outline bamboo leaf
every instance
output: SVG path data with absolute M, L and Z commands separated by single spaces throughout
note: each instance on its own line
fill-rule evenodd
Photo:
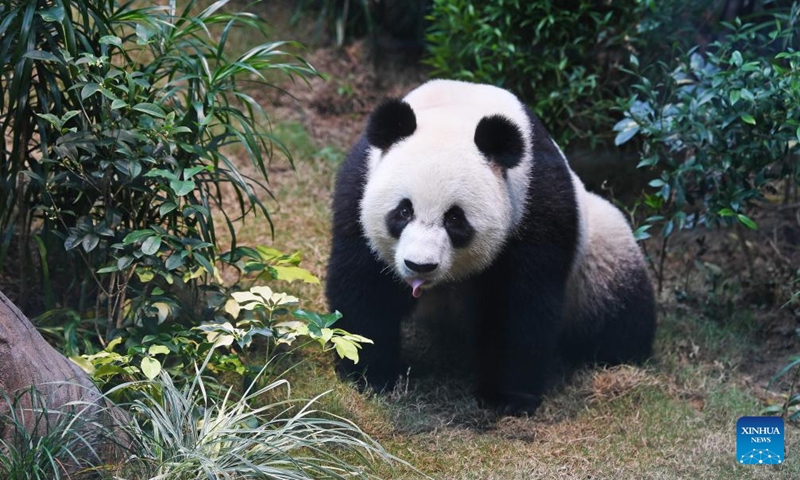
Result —
M 22 57 L 42 61 L 49 61 L 61 63 L 63 64 L 63 61 L 55 55 L 51 53 L 46 51 L 37 50 L 33 50 L 25 53 Z

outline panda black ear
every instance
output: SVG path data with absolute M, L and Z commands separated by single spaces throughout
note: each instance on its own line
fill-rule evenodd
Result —
M 366 136 L 369 143 L 384 151 L 400 140 L 413 134 L 416 129 L 416 118 L 413 110 L 409 104 L 399 99 L 390 99 L 385 101 L 373 111 L 369 118 L 366 130 Z
M 505 116 L 499 115 L 493 115 L 482 118 L 476 128 L 474 141 L 480 151 L 490 160 L 506 168 L 512 168 L 518 165 L 524 152 L 523 134 L 517 125 Z

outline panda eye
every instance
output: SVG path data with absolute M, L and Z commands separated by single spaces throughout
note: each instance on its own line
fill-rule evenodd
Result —
M 407 206 L 402 206 L 399 211 L 399 215 L 402 219 L 407 220 L 411 218 L 413 212 L 412 212 L 411 208 Z
M 444 221 L 446 225 L 454 227 L 459 225 L 462 223 L 463 217 L 459 209 L 450 209 L 445 215 Z
M 463 209 L 457 205 L 453 205 L 444 215 L 444 225 L 452 244 L 456 248 L 464 248 L 468 246 L 472 239 L 475 233 L 475 229 L 471 225 Z

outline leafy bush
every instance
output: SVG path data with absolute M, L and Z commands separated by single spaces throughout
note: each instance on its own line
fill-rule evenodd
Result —
M 265 127 L 270 119 L 259 103 L 241 87 L 244 80 L 250 87 L 275 88 L 275 73 L 300 78 L 317 74 L 303 59 L 283 49 L 297 47 L 287 42 L 262 43 L 235 57 L 228 54 L 228 38 L 236 28 L 250 32 L 253 37 L 267 34 L 267 22 L 249 13 L 226 13 L 224 0 L 201 9 L 197 1 L 188 1 L 180 11 L 175 4 L 137 8 L 131 3 L 77 1 L 67 8 L 58 0 L 4 3 L 0 53 L 4 61 L 0 92 L 0 124 L 12 147 L 0 163 L 0 198 L 7 202 L 0 218 L 3 259 L 15 228 L 23 251 L 32 232 L 38 242 L 48 310 L 54 315 L 90 320 L 92 328 L 109 340 L 122 328 L 151 326 L 175 319 L 209 297 L 205 282 L 219 280 L 218 261 L 234 264 L 253 252 L 237 245 L 233 220 L 255 211 L 268 221 L 268 213 L 254 188 L 264 188 L 263 181 L 248 176 L 229 155 L 229 146 L 239 146 L 259 177 L 266 179 L 266 162 L 275 148 L 283 149 Z M 219 251 L 217 221 L 211 210 L 219 211 L 233 247 L 225 256 Z M 19 277 L 26 278 L 32 264 L 20 256 Z M 261 262 L 262 270 L 269 272 L 273 265 Z M 57 301 L 65 309 L 53 311 Z
M 297 367 L 296 360 L 291 367 L 284 366 L 280 360 L 310 343 L 317 343 L 324 351 L 335 350 L 339 356 L 357 363 L 359 359 L 358 351 L 363 343 L 372 343 L 369 339 L 332 327 L 341 317 L 340 312 L 324 315 L 296 308 L 290 315 L 289 309 L 297 305 L 300 300 L 287 294 L 273 292 L 270 287 L 259 286 L 246 291 L 234 292 L 224 307 L 230 319 L 220 317 L 217 321 L 205 323 L 189 330 L 180 329 L 171 334 L 166 332 L 141 339 L 129 339 L 125 353 L 118 352 L 123 341 L 122 337 L 114 338 L 102 351 L 73 358 L 105 390 L 113 389 L 120 394 L 129 393 L 112 387 L 144 376 L 152 381 L 165 368 L 178 378 L 197 360 L 210 355 L 206 368 L 212 373 L 233 372 L 243 376 L 247 375 L 273 378 L 282 377 L 286 370 Z M 256 361 L 257 367 L 248 366 L 243 359 L 244 353 L 258 337 L 264 339 L 265 356 L 263 361 Z M 125 397 L 114 396 L 112 400 L 119 401 Z
M 615 126 L 617 144 L 623 144 L 637 136 L 642 140 L 642 159 L 639 166 L 655 169 L 660 175 L 649 184 L 656 191 L 645 195 L 644 202 L 653 214 L 638 231 L 640 238 L 649 237 L 648 229 L 659 225 L 664 242 L 676 230 L 703 225 L 710 227 L 738 225 L 753 229 L 758 228 L 750 213 L 758 202 L 782 197 L 785 202 L 797 183 L 800 172 L 797 159 L 800 151 L 800 38 L 796 34 L 800 4 L 796 3 L 788 13 L 777 13 L 760 23 L 746 25 L 739 20 L 725 26 L 730 30 L 724 39 L 711 43 L 703 53 L 696 48 L 682 56 L 677 67 L 672 69 L 662 62 L 653 79 L 642 76 L 634 87 L 636 93 L 622 104 L 626 117 Z
M 546 124 L 557 140 L 564 145 L 574 138 L 594 138 L 610 130 L 614 122 L 609 115 L 615 96 L 622 93 L 620 68 L 629 58 L 625 51 L 636 24 L 638 2 L 634 0 L 602 3 L 580 0 L 564 2 L 548 1 L 513 1 L 433 0 L 429 17 L 431 24 L 427 34 L 428 56 L 425 62 L 433 67 L 433 75 L 494 84 L 504 87 L 518 94 Z

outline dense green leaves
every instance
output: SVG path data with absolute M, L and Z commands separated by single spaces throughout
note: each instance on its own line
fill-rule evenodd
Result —
M 650 77 L 642 76 L 634 87 L 635 94 L 624 103 L 625 118 L 616 124 L 616 144 L 623 144 L 636 137 L 643 141 L 641 167 L 655 167 L 661 174 L 648 185 L 655 190 L 646 203 L 652 210 L 664 214 L 647 221 L 648 225 L 661 224 L 663 236 L 667 237 L 677 228 L 692 228 L 698 225 L 740 225 L 754 230 L 758 226 L 749 213 L 760 202 L 771 199 L 784 199 L 790 189 L 783 186 L 798 183 L 800 150 L 797 133 L 800 123 L 800 41 L 797 28 L 800 5 L 796 3 L 790 12 L 777 13 L 758 24 L 743 24 L 740 20 L 728 25 L 723 38 L 706 47 L 702 54 L 697 47 L 682 55 L 676 69 L 662 63 Z
M 106 315 L 111 331 L 142 324 L 154 290 L 174 301 L 180 288 L 199 288 L 201 279 L 216 279 L 220 252 L 217 244 L 218 228 L 226 228 L 232 244 L 237 245 L 232 220 L 251 213 L 260 214 L 266 228 L 271 226 L 263 198 L 269 156 L 283 148 L 263 126 L 270 123 L 265 110 L 239 86 L 273 88 L 278 75 L 303 77 L 317 74 L 311 66 L 290 51 L 298 46 L 284 41 L 257 43 L 269 33 L 265 21 L 250 13 L 227 11 L 229 0 L 206 4 L 195 0 L 158 6 L 109 0 L 103 2 L 44 0 L 36 2 L 10 1 L 0 5 L 0 57 L 4 61 L 0 81 L 0 127 L 8 141 L 0 161 L 0 239 L 9 239 L 15 227 L 24 237 L 32 227 L 44 232 L 45 260 L 69 265 L 72 291 L 62 293 L 65 304 L 81 309 L 95 304 L 94 316 Z M 242 54 L 230 55 L 225 42 L 233 29 L 247 30 L 254 45 Z M 308 279 L 291 264 L 268 264 L 272 277 Z M 228 155 L 231 145 L 237 145 L 257 176 L 247 176 Z M 0 268 L 9 243 L 3 240 L 0 244 Z M 21 271 L 31 270 L 29 265 L 20 265 Z
M 42 265 L 68 272 L 59 300 L 66 307 L 43 315 L 51 334 L 63 335 L 68 353 L 106 389 L 141 374 L 152 380 L 164 370 L 180 375 L 215 348 L 210 369 L 246 374 L 247 368 L 238 354 L 256 336 L 267 336 L 285 342 L 301 334 L 357 360 L 356 343 L 363 340 L 327 326 L 325 333 L 299 317 L 278 327 L 261 317 L 245 318 L 264 308 L 245 304 L 246 315 L 226 317 L 225 308 L 229 293 L 245 287 L 222 283 L 220 266 L 227 263 L 242 275 L 233 282 L 285 280 L 319 283 L 318 279 L 299 266 L 300 254 L 287 255 L 266 247 L 238 247 L 234 220 L 257 213 L 266 230 L 272 226 L 264 203 L 267 162 L 276 149 L 288 154 L 264 126 L 269 124 L 267 113 L 239 84 L 246 80 L 248 88 L 273 88 L 278 75 L 303 77 L 317 74 L 309 64 L 287 50 L 298 50 L 293 42 L 256 42 L 268 33 L 264 20 L 247 12 L 229 13 L 226 0 L 209 4 L 193 1 L 163 6 L 114 2 L 71 2 L 69 9 L 59 0 L 37 1 L 0 4 L 0 54 L 5 62 L 0 82 L 0 125 L 10 144 L 0 159 L 0 254 L 4 254 L 13 230 L 36 233 Z M 231 55 L 225 47 L 230 31 L 245 29 L 255 45 L 239 55 Z M 223 254 L 218 243 L 218 228 L 225 228 L 233 250 Z M 212 341 L 206 335 L 227 325 L 240 336 L 220 335 Z M 45 268 L 47 305 L 55 305 L 49 278 L 52 273 Z M 242 159 L 251 163 L 250 174 L 240 171 Z M 190 329 L 206 320 L 206 332 Z M 285 306 L 268 304 L 286 316 Z M 226 155 L 236 150 L 236 160 Z
M 544 122 L 562 146 L 576 138 L 596 139 L 612 128 L 613 120 L 609 114 L 615 96 L 623 92 L 621 65 L 617 58 L 630 49 L 630 37 L 636 36 L 637 1 L 595 2 L 585 0 L 555 1 L 512 1 L 434 0 L 428 18 L 431 23 L 427 33 L 428 51 L 426 62 L 432 66 L 434 75 L 503 86 L 519 95 Z

